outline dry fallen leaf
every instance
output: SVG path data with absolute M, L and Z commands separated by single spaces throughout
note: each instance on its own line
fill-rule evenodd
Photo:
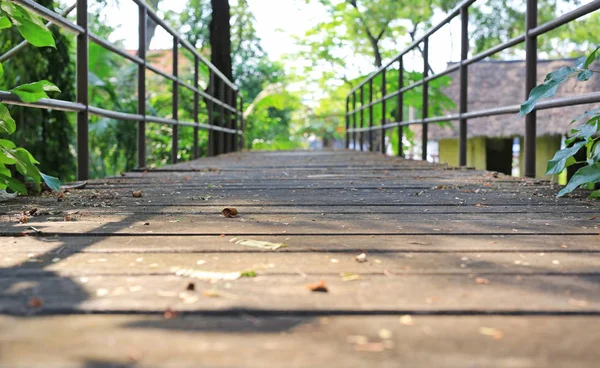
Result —
M 322 280 L 316 283 L 307 285 L 307 288 L 314 292 L 328 292 L 328 289 L 324 280 Z
M 132 196 L 138 198 L 142 197 L 142 191 L 140 190 L 136 191 L 134 191 L 132 192 Z
M 341 276 L 343 281 L 353 281 L 361 279 L 362 277 L 358 274 L 347 272 L 344 272 L 340 273 L 340 277 Z
M 246 246 L 259 248 L 271 250 L 276 250 L 283 247 L 287 247 L 287 245 L 283 243 L 273 243 L 265 241 L 261 241 L 246 239 L 241 239 L 233 238 L 229 241 L 231 242 L 235 242 L 235 244 Z
M 479 329 L 479 333 L 483 335 L 490 336 L 497 340 L 499 340 L 503 338 L 503 332 L 497 329 L 488 327 L 480 327 Z
M 43 305 L 44 304 L 42 299 L 38 297 L 31 297 L 33 298 L 29 299 L 28 304 L 27 302 L 28 307 L 33 308 L 41 308 Z
M 23 216 L 19 218 L 19 223 L 20 223 L 24 224 L 28 222 L 28 218 L 25 216 Z
M 486 285 L 489 284 L 489 280 L 485 278 L 479 277 L 478 276 L 475 280 L 476 284 L 482 285 Z
M 355 260 L 360 263 L 367 262 L 367 255 L 365 253 L 361 253 L 355 257 Z
M 190 269 L 185 269 L 176 267 L 171 270 L 176 274 L 174 275 L 180 276 L 198 279 L 208 281 L 215 281 L 228 280 L 226 281 L 236 280 L 242 277 L 256 277 L 256 273 L 252 270 L 245 271 L 239 272 L 212 272 Z
M 168 308 L 163 314 L 164 319 L 172 319 L 177 317 L 178 315 L 178 313 L 174 311 L 170 308 Z
M 232 208 L 224 208 L 222 211 L 223 216 L 227 217 L 228 218 L 236 217 L 238 214 L 238 212 L 236 208 L 230 207 Z

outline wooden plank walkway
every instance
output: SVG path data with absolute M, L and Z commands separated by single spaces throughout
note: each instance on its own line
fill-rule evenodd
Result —
M 582 198 L 555 199 L 556 189 L 546 183 L 371 154 L 344 151 L 231 154 L 88 183 L 86 189 L 72 190 L 58 201 L 56 194 L 2 203 L 0 229 L 0 367 L 164 367 L 169 366 L 258 367 L 592 367 L 600 360 L 600 255 L 597 204 Z M 329 292 L 313 292 L 306 286 L 324 280 Z M 275 250 L 256 247 L 256 241 L 287 244 Z M 223 207 L 235 207 L 240 214 L 233 219 L 222 216 Z M 36 212 L 23 223 L 23 211 Z M 366 253 L 366 262 L 355 260 L 360 253 Z

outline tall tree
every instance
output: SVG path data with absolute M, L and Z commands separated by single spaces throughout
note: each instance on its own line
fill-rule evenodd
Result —
M 231 27 L 230 22 L 231 18 L 229 0 L 211 0 L 212 15 L 209 27 L 210 34 L 211 58 L 211 63 L 217 67 L 225 76 L 231 80 L 233 79 L 231 48 Z

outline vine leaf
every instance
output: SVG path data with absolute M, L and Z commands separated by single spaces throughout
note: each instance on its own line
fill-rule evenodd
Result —
M 586 81 L 590 79 L 593 75 L 593 72 L 589 70 L 584 70 L 580 72 L 579 72 L 577 76 L 577 79 L 580 81 Z
M 589 195 L 589 198 L 600 198 L 600 190 L 597 190 L 593 192 Z
M 593 118 L 600 117 L 600 108 L 596 108 L 585 112 L 584 114 L 572 120 L 571 124 L 575 122 L 580 120 Z
M 529 97 L 520 107 L 519 116 L 524 116 L 533 111 L 540 99 L 554 96 L 559 86 L 579 71 L 572 67 L 566 66 L 560 68 L 554 72 L 548 74 L 545 79 L 544 83 L 537 86 L 531 90 Z
M 11 92 L 18 96 L 22 101 L 28 103 L 32 103 L 37 101 L 43 98 L 50 98 L 45 92 L 60 92 L 60 89 L 50 82 L 46 80 L 35 82 L 18 86 L 11 90 Z
M 60 182 L 58 178 L 51 176 L 45 174 L 40 172 L 41 177 L 49 188 L 55 191 L 60 191 Z
M 559 174 L 564 170 L 567 165 L 567 160 L 578 152 L 587 142 L 581 141 L 583 142 L 578 142 L 567 148 L 558 151 L 554 156 L 548 163 L 546 175 L 555 175 Z
M 570 193 L 577 188 L 583 184 L 600 182 L 600 163 L 596 163 L 593 165 L 585 166 L 579 169 L 573 176 L 565 187 L 558 193 L 558 197 L 564 196 L 566 194 Z
M 3 187 L 7 187 L 20 194 L 25 195 L 28 193 L 25 185 L 19 181 L 11 177 L 1 174 L 0 175 L 0 188 Z
M 37 47 L 52 47 L 56 48 L 54 38 L 52 33 L 44 24 L 41 19 L 31 14 L 21 6 L 8 1 L 2 1 L 1 8 L 12 20 L 13 25 L 17 28 L 20 34 L 31 44 Z
M 579 139 L 587 140 L 595 134 L 598 130 L 598 125 L 600 121 L 600 117 L 594 117 L 584 124 L 577 128 L 571 130 L 569 138 L 565 140 L 565 144 L 570 144 Z
M 587 57 L 582 57 L 577 59 L 575 63 L 575 67 L 581 69 L 587 69 L 595 59 L 597 54 L 598 50 L 600 50 L 600 46 L 597 46 L 594 50 L 594 51 L 590 53 Z
M 0 16 L 0 30 L 10 28 L 12 27 L 12 23 L 10 21 L 8 17 L 4 16 Z
M 11 116 L 6 106 L 5 105 L 0 103 L 0 133 L 2 133 L 11 134 L 15 132 L 16 128 L 16 124 L 14 120 Z

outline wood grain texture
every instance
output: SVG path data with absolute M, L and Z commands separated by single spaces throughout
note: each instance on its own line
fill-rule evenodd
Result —
M 600 288 L 599 206 L 580 193 L 561 199 L 554 197 L 559 188 L 549 183 L 370 154 L 345 151 L 316 152 L 261 152 L 230 154 L 87 183 L 86 189 L 72 190 L 59 202 L 56 195 L 22 198 L 3 204 L 0 216 L 0 366 L 136 367 L 168 366 L 261 367 L 270 366 L 309 367 L 415 366 L 566 367 L 592 366 L 597 359 Z M 177 270 L 217 273 L 251 271 L 256 275 L 227 281 L 178 275 Z M 327 293 L 311 292 L 306 285 L 325 280 Z M 220 213 L 225 206 L 237 208 L 239 216 L 227 219 Z M 277 250 L 259 248 L 260 241 L 286 244 Z M 366 253 L 366 262 L 355 261 L 360 253 Z M 133 197 L 131 192 L 142 190 L 142 197 Z M 250 239 L 252 247 L 237 242 Z

